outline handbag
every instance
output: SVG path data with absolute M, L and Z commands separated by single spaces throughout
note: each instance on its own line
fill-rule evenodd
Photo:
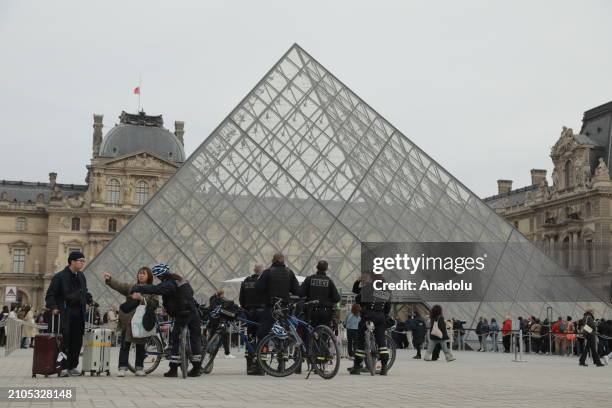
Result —
M 143 297 L 144 304 L 139 305 L 136 309 L 131 321 L 132 335 L 133 338 L 143 338 L 152 336 L 156 334 L 155 330 L 146 330 L 143 324 L 143 319 L 145 315 L 146 311 L 146 301 Z
M 437 320 L 436 322 L 432 322 L 432 326 L 430 334 L 431 334 L 431 336 L 441 339 L 443 338 L 443 334 L 439 327 Z

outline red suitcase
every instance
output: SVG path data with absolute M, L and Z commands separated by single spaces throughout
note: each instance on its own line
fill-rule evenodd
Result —
M 54 315 L 51 315 L 51 333 L 45 334 L 40 334 L 35 337 L 32 371 L 32 377 L 35 378 L 37 374 L 48 376 L 49 375 L 59 374 L 61 370 L 61 362 L 57 362 L 59 354 L 63 347 L 63 337 L 60 333 L 60 320 L 58 315 L 58 320 L 57 331 L 55 330 L 54 321 Z

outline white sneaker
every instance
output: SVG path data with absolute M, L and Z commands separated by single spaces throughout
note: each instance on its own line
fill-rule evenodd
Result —
M 142 370 L 138 370 L 135 372 L 135 376 L 146 376 L 146 373 Z
M 228 359 L 233 359 L 237 358 L 235 356 L 231 354 L 229 354 L 225 355 L 225 358 Z
M 125 377 L 126 371 L 125 369 L 120 369 L 118 372 L 117 377 Z
M 609 357 L 607 356 L 603 356 L 603 358 L 602 359 L 604 364 L 607 365 L 609 364 Z

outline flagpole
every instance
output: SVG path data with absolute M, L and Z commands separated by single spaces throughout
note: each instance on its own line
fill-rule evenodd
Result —
M 141 107 L 141 96 L 142 92 L 141 79 L 141 75 L 139 75 L 139 91 L 138 95 L 139 99 L 139 105 L 138 112 L 140 112 L 142 108 Z

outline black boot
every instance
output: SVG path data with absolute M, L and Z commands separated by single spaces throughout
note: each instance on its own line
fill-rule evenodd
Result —
M 192 362 L 192 366 L 191 370 L 188 371 L 187 376 L 190 377 L 199 377 L 201 374 L 201 370 L 202 362 L 200 361 L 196 361 L 198 362 Z
M 381 365 L 380 375 L 382 376 L 386 376 L 388 372 L 388 363 L 386 362 L 382 362 Z
M 168 377 L 173 378 L 178 376 L 178 363 L 170 363 L 169 366 L 169 371 L 163 374 L 165 376 L 163 377 Z
M 362 359 L 359 357 L 355 357 L 354 361 L 354 365 L 349 371 L 350 374 L 353 375 L 360 375 L 361 373 L 361 363 Z

